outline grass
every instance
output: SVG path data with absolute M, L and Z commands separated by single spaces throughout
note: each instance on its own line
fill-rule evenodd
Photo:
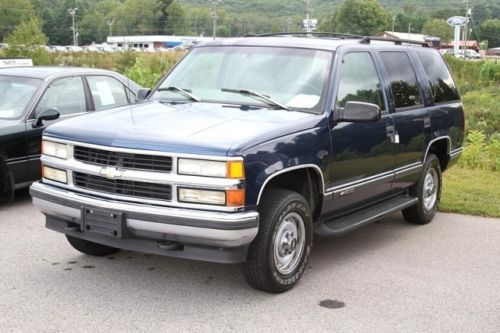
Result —
M 479 216 L 500 217 L 500 172 L 461 168 L 454 166 L 445 172 L 443 176 L 443 190 L 440 205 L 440 211 Z

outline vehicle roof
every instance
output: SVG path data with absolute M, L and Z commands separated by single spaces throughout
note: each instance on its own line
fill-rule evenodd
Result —
M 363 37 L 349 37 L 347 36 L 343 38 L 327 37 L 318 37 L 314 36 L 306 37 L 288 36 L 284 35 L 283 36 L 247 37 L 222 39 L 218 39 L 201 44 L 200 47 L 213 46 L 249 46 L 280 47 L 301 48 L 318 49 L 320 50 L 335 51 L 339 46 L 349 44 L 354 45 L 359 44 Z M 382 41 L 373 39 L 368 45 L 374 45 L 386 47 L 401 47 L 401 45 L 395 45 L 393 40 Z M 403 41 L 403 47 L 412 46 Z
M 36 66 L 31 67 L 13 67 L 0 69 L 0 75 L 18 76 L 29 77 L 33 78 L 44 79 L 48 77 L 66 74 L 85 74 L 89 73 L 104 74 L 119 74 L 114 72 L 100 69 L 90 68 L 68 67 L 60 67 L 56 66 L 52 67 Z

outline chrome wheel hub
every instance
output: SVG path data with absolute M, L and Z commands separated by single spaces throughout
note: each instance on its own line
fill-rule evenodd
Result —
M 434 207 L 437 200 L 438 188 L 439 185 L 437 173 L 435 169 L 431 168 L 427 172 L 425 176 L 423 187 L 423 201 L 424 207 L 426 211 L 431 211 Z
M 287 275 L 291 273 L 298 265 L 303 254 L 305 245 L 305 229 L 304 222 L 301 216 L 295 212 L 291 212 L 284 217 L 279 223 L 279 226 L 274 238 L 273 251 L 274 249 L 274 261 L 276 268 L 280 274 Z

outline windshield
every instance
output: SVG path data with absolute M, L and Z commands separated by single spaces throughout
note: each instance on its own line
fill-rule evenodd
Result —
M 0 118 L 14 119 L 20 117 L 41 82 L 39 79 L 20 77 L 8 76 L 0 76 Z
M 321 111 L 322 96 L 329 76 L 332 53 L 327 51 L 304 49 L 267 47 L 232 47 L 203 47 L 193 50 L 164 80 L 150 99 L 164 101 L 190 101 L 186 97 L 168 88 L 172 87 L 181 88 L 195 96 L 203 102 L 226 103 L 230 104 L 263 106 L 272 108 L 276 106 L 263 99 L 251 94 L 234 92 L 244 90 L 256 92 L 291 109 L 317 112 Z

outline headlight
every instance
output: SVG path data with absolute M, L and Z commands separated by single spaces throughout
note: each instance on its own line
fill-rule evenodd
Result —
M 67 172 L 64 170 L 62 170 L 46 166 L 43 166 L 43 178 L 45 178 L 54 181 L 67 184 Z
M 50 156 L 57 157 L 63 159 L 67 159 L 68 157 L 68 151 L 67 146 L 68 145 L 46 140 L 42 140 L 42 154 L 44 154 Z
M 178 162 L 178 174 L 187 175 L 205 176 L 210 177 L 228 178 L 239 179 L 244 178 L 244 170 L 243 161 L 239 160 L 233 161 L 218 161 L 204 160 L 180 158 Z
M 197 203 L 204 204 L 221 205 L 225 205 L 226 201 L 226 195 L 224 191 L 220 191 L 204 190 L 193 189 L 179 188 L 178 193 L 178 199 L 180 202 Z

